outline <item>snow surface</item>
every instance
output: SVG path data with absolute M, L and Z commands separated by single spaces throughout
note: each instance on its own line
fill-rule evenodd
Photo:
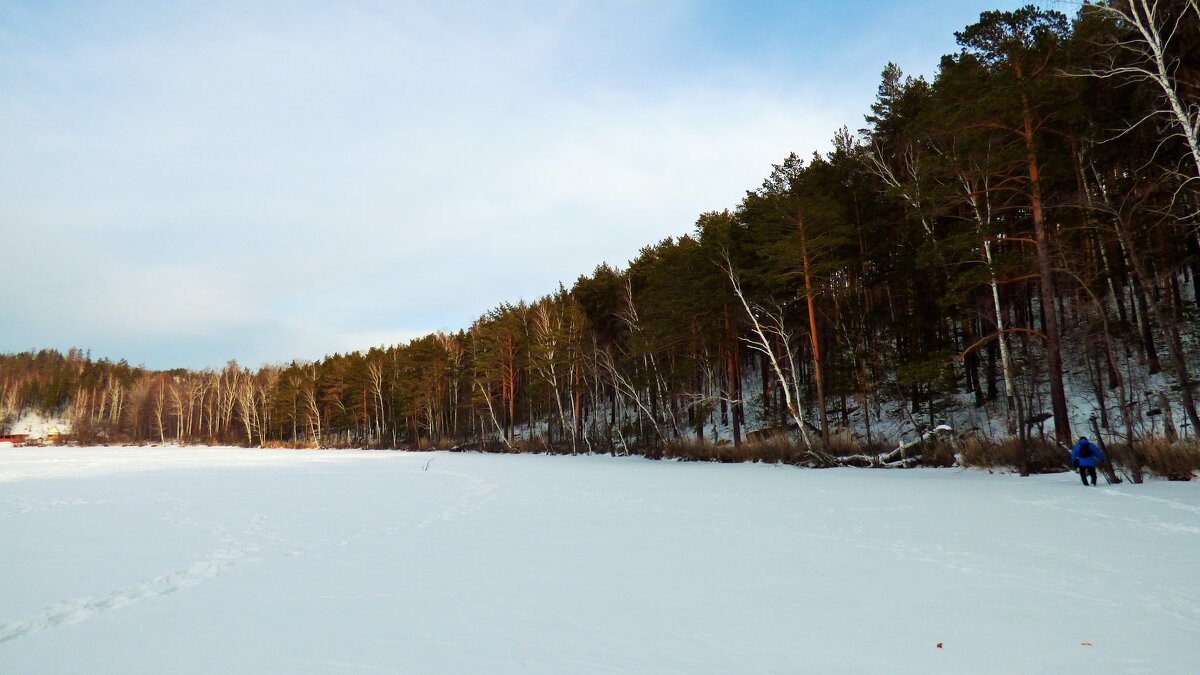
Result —
M 660 462 L 631 458 L 342 451 L 277 451 L 228 448 L 17 448 L 0 450 L 0 672 L 10 673 L 1195 673 L 1200 662 L 1200 484 L 1162 482 L 1085 489 L 1072 474 L 1020 477 L 959 470 L 808 470 L 775 466 Z

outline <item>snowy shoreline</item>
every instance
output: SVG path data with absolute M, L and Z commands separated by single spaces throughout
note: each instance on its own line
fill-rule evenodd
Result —
M 382 672 L 470 673 L 989 672 L 1190 672 L 1200 657 L 1200 588 L 1189 582 L 1200 563 L 1200 484 L 1164 482 L 1083 488 L 1071 473 L 1019 477 L 956 469 L 783 471 L 779 465 L 656 462 L 637 457 L 513 455 L 479 453 L 116 447 L 108 448 L 16 448 L 0 452 L 0 537 L 7 545 L 0 590 L 0 671 L 41 673 Z

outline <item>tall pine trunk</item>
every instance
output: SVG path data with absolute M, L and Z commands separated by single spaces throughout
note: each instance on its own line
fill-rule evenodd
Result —
M 1026 149 L 1029 184 L 1029 195 L 1035 233 L 1036 254 L 1040 278 L 1040 296 L 1046 335 L 1045 342 L 1047 357 L 1047 367 L 1056 440 L 1068 445 L 1072 438 L 1063 382 L 1063 374 L 1057 309 L 1055 303 L 1055 290 L 1047 230 L 1043 210 L 1043 203 L 1040 185 L 1039 166 L 1035 149 L 1033 120 L 1027 95 L 1022 92 L 1021 99 L 1024 128 L 1023 137 Z

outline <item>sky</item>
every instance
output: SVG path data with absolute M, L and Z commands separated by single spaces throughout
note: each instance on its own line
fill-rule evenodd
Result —
M 910 73 L 933 76 L 940 54 L 956 51 L 953 34 L 989 9 L 1011 9 L 1022 2 L 961 0 L 804 2 L 560 1 L 542 2 L 0 2 L 0 352 L 74 347 L 153 368 L 218 367 L 230 359 L 251 367 L 399 343 L 439 330 L 459 330 L 502 301 L 535 300 L 605 263 L 622 268 L 645 245 L 691 232 L 699 213 L 735 207 L 790 152 L 826 151 L 839 127 L 860 128 L 888 60 Z

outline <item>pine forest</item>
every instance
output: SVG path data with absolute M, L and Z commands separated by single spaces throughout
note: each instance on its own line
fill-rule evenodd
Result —
M 71 435 L 81 443 L 214 443 L 269 447 L 465 448 L 504 452 L 607 453 L 727 461 L 762 460 L 819 466 L 1006 465 L 1027 473 L 1065 467 L 1067 447 L 1080 435 L 1101 439 L 1115 462 L 1105 469 L 1140 482 L 1143 465 L 1166 475 L 1187 475 L 1200 465 L 1196 379 L 1200 369 L 1200 2 L 1115 0 L 1083 6 L 1075 16 L 1034 8 L 987 13 L 955 35 L 960 51 L 944 56 L 933 79 L 907 76 L 897 64 L 887 63 L 866 119 L 833 131 L 830 152 L 786 155 L 730 209 L 699 214 L 687 233 L 646 245 L 624 269 L 602 265 L 538 299 L 498 305 L 458 332 L 433 334 L 399 345 L 251 369 L 230 361 L 223 369 L 155 371 L 70 350 L 0 355 L 0 420 L 6 432 L 27 411 L 70 419 Z

